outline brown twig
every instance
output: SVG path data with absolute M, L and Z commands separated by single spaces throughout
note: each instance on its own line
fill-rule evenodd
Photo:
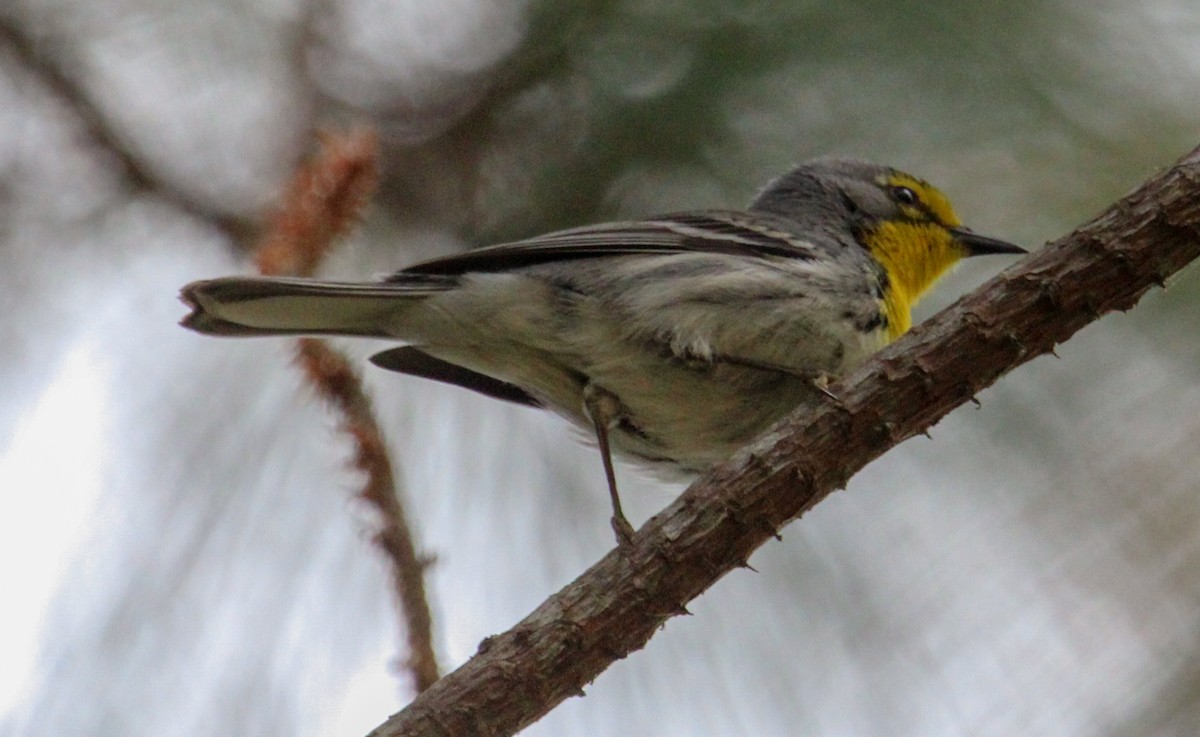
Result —
M 354 463 L 366 476 L 367 481 L 357 495 L 368 502 L 381 516 L 380 528 L 373 537 L 391 562 L 394 587 L 407 634 L 408 656 L 404 662 L 418 693 L 424 691 L 440 677 L 432 640 L 432 621 L 424 589 L 424 572 L 428 564 L 417 552 L 395 482 L 383 435 L 375 420 L 370 400 L 363 390 L 361 379 L 345 356 L 320 339 L 303 338 L 298 341 L 298 360 L 310 382 L 337 410 L 341 417 L 340 429 L 353 439 L 356 447 Z
M 382 432 L 360 378 L 346 357 L 322 340 L 305 338 L 298 341 L 297 359 L 313 388 L 340 413 L 340 428 L 355 441 L 355 466 L 366 475 L 366 483 L 358 495 L 376 510 L 382 522 L 374 538 L 391 563 L 394 590 L 405 625 L 409 655 L 405 662 L 418 694 L 439 678 L 432 636 L 432 622 L 424 587 L 424 572 L 428 562 L 417 553 L 402 504 Z M 254 256 L 262 274 L 310 276 L 338 237 L 352 228 L 376 186 L 376 136 L 370 131 L 358 131 L 343 135 L 320 134 L 320 148 L 311 161 L 298 168 Z
M 889 448 L 923 431 L 1013 368 L 1046 352 L 1104 313 L 1131 307 L 1143 294 L 1200 255 L 1200 148 L 1086 225 L 1026 259 L 913 331 L 831 390 L 841 399 L 792 416 L 750 447 L 703 476 L 675 502 L 640 529 L 627 550 L 613 551 L 506 633 L 485 640 L 477 654 L 371 733 L 372 737 L 511 735 L 587 685 L 614 661 L 644 646 L 669 617 L 685 612 L 687 604 L 729 571 L 744 565 L 755 550 Z
M 339 236 L 346 234 L 357 222 L 377 184 L 377 137 L 371 130 L 361 130 L 341 135 L 318 132 L 319 149 L 313 159 L 296 170 L 282 199 L 282 204 L 271 216 L 265 233 L 255 251 L 255 260 L 260 272 L 266 275 L 311 276 Z

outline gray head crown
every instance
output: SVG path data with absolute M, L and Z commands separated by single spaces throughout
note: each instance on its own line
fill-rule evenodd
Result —
M 823 230 L 854 230 L 866 224 L 896 217 L 900 214 L 899 207 L 887 191 L 885 182 L 899 173 L 893 168 L 859 160 L 828 157 L 807 162 L 768 183 L 749 206 L 751 210 L 771 213 L 792 219 L 804 227 Z

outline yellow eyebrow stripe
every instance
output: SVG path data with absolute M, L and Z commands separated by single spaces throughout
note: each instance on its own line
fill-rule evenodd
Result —
M 962 222 L 946 197 L 941 191 L 929 183 L 906 174 L 896 173 L 886 178 L 884 182 L 886 186 L 900 186 L 909 188 L 916 194 L 924 210 L 933 215 L 934 219 L 948 227 L 959 227 Z

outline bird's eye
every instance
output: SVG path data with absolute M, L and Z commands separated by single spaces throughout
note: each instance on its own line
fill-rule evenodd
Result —
M 891 188 L 891 193 L 895 200 L 901 204 L 906 205 L 914 205 L 918 204 L 919 200 L 918 196 L 914 190 L 905 186 L 895 186 Z

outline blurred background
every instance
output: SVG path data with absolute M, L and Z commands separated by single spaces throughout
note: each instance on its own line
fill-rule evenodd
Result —
M 0 733 L 16 735 L 363 735 L 410 698 L 386 569 L 369 540 L 375 520 L 351 497 L 359 481 L 348 466 L 350 448 L 292 365 L 287 340 L 208 340 L 179 329 L 178 287 L 192 279 L 251 271 L 247 256 L 259 223 L 320 128 L 372 122 L 381 134 L 384 179 L 364 224 L 326 264 L 325 275 L 361 279 L 433 255 L 574 224 L 702 206 L 742 206 L 768 178 L 807 158 L 836 152 L 898 165 L 941 185 L 975 229 L 1034 247 L 1073 228 L 1200 141 L 1200 10 L 1192 0 L 1028 0 L 1008 3 L 679 0 L 340 0 L 5 0 L 0 5 L 0 595 Z M 1128 313 L 1106 317 L 1048 356 L 1019 369 L 931 431 L 888 454 L 751 559 L 756 569 L 729 575 L 637 652 L 526 732 L 531 735 L 914 735 L 1193 736 L 1200 722 L 1200 276 L 1195 266 Z M 392 446 L 421 549 L 437 557 L 429 576 L 438 650 L 449 667 L 464 661 L 483 637 L 507 628 L 612 547 L 599 460 L 554 418 L 363 366 Z M 680 489 L 618 470 L 635 524 L 667 504 Z M 920 310 L 924 317 L 1009 263 L 997 257 L 965 263 Z M 380 345 L 341 342 L 358 359 Z

